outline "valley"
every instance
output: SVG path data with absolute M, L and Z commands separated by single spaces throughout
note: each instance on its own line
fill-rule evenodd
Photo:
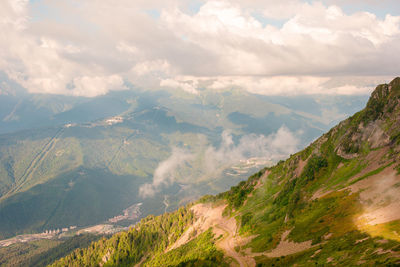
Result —
M 327 126 L 307 116 L 295 121 L 291 116 L 299 116 L 298 108 L 292 110 L 274 103 L 274 98 L 261 99 L 254 95 L 237 92 L 225 95 L 208 92 L 200 97 L 192 96 L 188 99 L 179 98 L 175 92 L 130 92 L 119 92 L 93 99 L 75 99 L 75 104 L 70 103 L 68 110 L 50 116 L 48 127 L 20 131 L 0 136 L 0 239 L 6 239 L 16 235 L 41 233 L 47 229 L 60 229 L 74 225 L 88 227 L 104 222 L 136 203 L 143 203 L 140 216 L 130 219 L 131 224 L 149 214 L 159 214 L 165 211 L 170 211 L 207 193 L 218 193 L 239 182 L 263 166 L 272 164 L 311 140 Z M 172 157 L 174 148 L 179 148 L 190 156 L 180 168 L 171 170 L 162 177 L 166 181 L 156 186 L 152 180 L 155 171 L 160 164 Z M 292 140 L 288 148 L 270 147 L 274 141 L 286 135 Z M 138 192 L 147 184 L 154 188 L 156 195 L 144 198 Z M 238 114 L 246 114 L 248 123 L 235 119 Z M 359 98 L 347 97 L 348 103 L 363 103 Z M 300 130 L 304 133 L 295 138 L 293 132 Z M 319 109 L 315 101 L 315 113 Z M 79 116 L 83 111 L 86 117 Z M 267 128 L 259 129 L 263 124 Z M 251 103 L 251 110 L 246 103 Z M 123 221 L 123 228 L 128 225 Z M 191 109 L 190 113 L 182 111 Z M 212 120 L 214 124 L 205 123 Z M 351 104 L 353 109 L 358 105 Z
M 270 167 L 266 167 L 227 191 L 216 195 L 207 195 L 181 208 L 177 211 L 144 218 L 135 226 L 87 249 L 78 249 L 68 256 L 57 261 L 51 266 L 83 265 L 102 264 L 110 266 L 138 264 L 142 266 L 174 266 L 194 263 L 213 266 L 292 266 L 328 265 L 351 266 L 361 265 L 372 266 L 397 266 L 400 262 L 400 211 L 398 206 L 400 193 L 399 157 L 400 77 L 390 83 L 377 86 L 365 108 L 351 117 L 343 121 L 302 150 Z M 154 237 L 151 242 L 145 242 L 150 236 Z

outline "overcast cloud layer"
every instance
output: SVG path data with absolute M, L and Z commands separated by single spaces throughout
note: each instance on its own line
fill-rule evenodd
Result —
M 312 1 L 288 0 L 275 1 L 269 0 L 195 1 L 171 0 L 123 0 L 113 1 L 91 0 L 1 0 L 0 5 L 0 70 L 32 92 L 65 94 L 81 96 L 94 96 L 104 94 L 111 90 L 125 89 L 127 83 L 146 88 L 172 87 L 181 89 L 189 93 L 197 94 L 199 88 L 222 90 L 237 87 L 256 93 L 268 95 L 325 93 L 330 94 L 366 94 L 378 83 L 390 81 L 400 68 L 400 10 L 397 0 L 343 1 L 338 0 Z

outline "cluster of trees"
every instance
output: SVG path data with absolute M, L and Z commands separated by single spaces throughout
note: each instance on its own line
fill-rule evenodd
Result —
M 197 266 L 201 267 L 214 266 L 230 266 L 224 262 L 224 256 L 222 252 L 217 249 L 214 243 L 214 235 L 211 229 L 199 235 L 198 237 L 176 249 L 170 251 L 164 254 L 160 254 L 156 256 L 145 264 L 145 266 Z
M 317 155 L 313 155 L 308 161 L 301 174 L 298 179 L 293 179 L 287 182 L 277 197 L 274 201 L 274 203 L 281 207 L 287 207 L 287 214 L 291 217 L 298 203 L 301 199 L 301 190 L 310 182 L 314 180 L 321 175 L 328 166 L 328 162 L 326 158 L 322 156 Z
M 248 194 L 253 191 L 255 184 L 258 180 L 265 172 L 266 168 L 262 170 L 249 177 L 247 181 L 243 181 L 241 182 L 236 186 L 232 186 L 230 190 L 226 192 L 222 193 L 220 193 L 217 197 L 217 199 L 224 199 L 227 201 L 228 205 L 231 209 L 236 209 L 242 206 L 247 197 Z
M 101 263 L 105 266 L 129 266 L 138 262 L 145 258 L 151 257 L 159 253 L 163 253 L 167 247 L 175 242 L 193 221 L 193 213 L 190 209 L 190 205 L 187 207 L 183 207 L 172 213 L 168 213 L 158 216 L 149 216 L 141 220 L 137 225 L 126 232 L 117 233 L 109 239 L 104 238 L 91 244 L 88 248 L 78 249 L 69 255 L 52 264 L 51 266 L 96 266 Z

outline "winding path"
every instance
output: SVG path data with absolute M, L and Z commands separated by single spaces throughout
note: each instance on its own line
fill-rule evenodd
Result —
M 235 248 L 237 246 L 235 237 L 236 231 L 232 231 L 233 229 L 224 224 L 219 224 L 221 225 L 216 225 L 215 228 L 214 232 L 219 232 L 219 230 L 223 230 L 224 234 L 223 238 L 217 242 L 216 243 L 217 247 L 224 251 L 225 255 L 232 258 L 238 263 L 240 267 L 251 267 L 255 266 L 255 260 L 252 258 L 241 254 L 236 251 Z
M 233 258 L 235 262 L 232 262 L 232 266 L 248 267 L 252 267 L 256 265 L 255 260 L 250 256 L 243 255 L 235 250 L 235 247 L 242 241 L 241 237 L 237 235 L 237 227 L 236 220 L 231 217 L 225 217 L 222 215 L 226 205 L 222 205 L 214 208 L 210 205 L 202 204 L 197 204 L 191 208 L 198 219 L 190 230 L 197 229 L 198 233 L 206 231 L 209 227 L 213 227 L 213 232 L 217 238 L 222 235 L 221 239 L 217 240 L 216 246 L 223 251 L 226 256 Z M 189 241 L 186 235 L 183 240 L 179 240 L 179 245 Z
M 176 248 L 188 242 L 196 237 L 191 235 L 194 231 L 198 234 L 196 236 L 212 227 L 213 231 L 217 240 L 215 244 L 218 248 L 224 252 L 224 255 L 233 259 L 233 261 L 230 266 L 251 267 L 257 266 L 254 257 L 258 256 L 277 257 L 284 256 L 306 250 L 312 247 L 311 240 L 299 243 L 294 242 L 287 240 L 290 230 L 287 231 L 282 234 L 280 243 L 272 251 L 255 253 L 246 250 L 244 254 L 235 250 L 235 247 L 244 245 L 256 236 L 241 237 L 237 231 L 237 224 L 235 218 L 231 217 L 224 217 L 223 212 L 227 205 L 213 206 L 209 204 L 197 204 L 190 209 L 195 213 L 196 220 L 183 234 L 179 239 L 166 250 L 166 252 Z

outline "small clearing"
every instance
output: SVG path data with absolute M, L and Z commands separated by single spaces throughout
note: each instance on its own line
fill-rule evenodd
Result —
M 256 184 L 253 189 L 253 191 L 251 191 L 244 203 L 244 205 L 247 203 L 248 199 L 249 198 L 253 196 L 254 191 L 260 188 L 264 185 L 264 183 L 268 177 L 270 173 L 269 169 L 268 171 L 267 169 L 264 174 L 259 178 Z
M 264 183 L 270 174 L 271 172 L 272 171 L 266 170 L 259 180 L 258 180 L 256 185 L 254 186 L 254 190 L 255 190 L 261 187 Z
M 313 200 L 321 198 L 330 193 L 334 191 L 330 190 L 326 189 L 328 188 L 321 188 L 319 189 L 315 192 L 311 198 L 311 200 Z
M 290 231 L 289 229 L 282 234 L 280 243 L 279 243 L 277 247 L 270 252 L 262 254 L 269 257 L 279 257 L 288 255 L 303 251 L 308 249 L 312 247 L 311 243 L 313 242 L 311 240 L 298 243 L 290 241 L 287 240 L 287 236 L 289 235 Z
M 308 161 L 308 160 L 307 158 L 304 162 L 300 157 L 298 164 L 296 165 L 298 165 L 296 169 L 295 168 L 295 173 L 296 177 L 300 177 L 301 173 L 302 173 L 304 168 Z

